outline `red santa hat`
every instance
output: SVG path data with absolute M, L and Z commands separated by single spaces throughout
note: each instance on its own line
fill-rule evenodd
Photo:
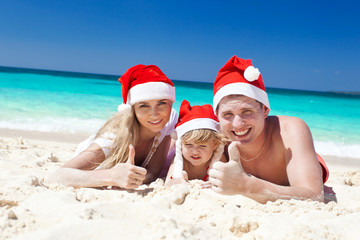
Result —
M 189 131 L 196 129 L 210 129 L 218 132 L 219 126 L 219 122 L 212 109 L 212 107 L 209 103 L 201 106 L 195 106 L 191 107 L 189 102 L 184 99 L 180 107 L 178 123 L 174 126 L 178 137 L 179 138 Z
M 153 65 L 142 65 L 140 64 L 135 66 L 128 69 L 119 79 L 119 81 L 122 85 L 122 91 L 123 103 L 118 108 L 119 112 L 123 111 L 127 109 L 131 109 L 130 106 L 138 102 L 151 100 L 158 99 L 167 99 L 173 102 L 175 101 L 175 88 L 172 82 L 157 66 Z
M 209 129 L 218 132 L 219 128 L 219 122 L 213 111 L 212 105 L 208 104 L 200 106 L 193 106 L 191 107 L 189 102 L 184 99 L 180 107 L 179 116 L 178 122 L 175 127 L 175 130 L 177 134 L 176 149 L 176 154 L 174 160 L 174 165 L 173 178 L 182 178 L 183 160 L 181 146 L 181 137 L 186 133 L 193 130 L 200 129 Z M 224 145 L 220 143 L 218 147 L 214 153 L 211 161 L 213 163 L 220 160 L 222 153 L 223 155 Z
M 249 59 L 246 60 L 233 56 L 219 71 L 214 83 L 214 89 L 213 108 L 215 113 L 217 108 L 217 107 L 222 98 L 229 95 L 243 95 L 254 99 L 264 104 L 268 108 L 270 109 L 268 98 L 261 74 L 258 69 L 253 66 L 251 60 Z

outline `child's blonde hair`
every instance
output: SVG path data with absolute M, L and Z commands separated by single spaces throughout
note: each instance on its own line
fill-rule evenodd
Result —
M 224 135 L 220 133 L 210 129 L 196 129 L 189 131 L 182 136 L 181 135 L 181 140 L 183 143 L 192 142 L 196 143 L 196 144 L 208 142 L 209 140 L 213 140 L 216 144 L 222 144 L 220 143 L 226 144 L 228 141 Z

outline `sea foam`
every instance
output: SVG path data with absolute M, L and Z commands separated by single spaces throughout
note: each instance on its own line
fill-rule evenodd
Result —
M 90 119 L 68 118 L 53 118 L 33 119 L 27 118 L 29 119 L 23 119 L 20 121 L 13 120 L 9 121 L 1 120 L 0 123 L 0 128 L 12 129 L 28 131 L 51 132 L 57 133 L 72 134 L 86 134 L 90 135 L 96 132 L 105 122 L 103 119 Z
M 315 139 L 315 148 L 317 152 L 321 155 L 328 156 L 334 156 L 350 158 L 360 158 L 360 144 L 347 144 L 328 141 L 324 142 L 325 141 L 316 141 Z

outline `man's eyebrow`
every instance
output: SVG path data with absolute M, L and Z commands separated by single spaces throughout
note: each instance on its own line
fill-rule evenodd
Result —
M 225 113 L 231 113 L 233 111 L 230 109 L 226 110 L 225 110 L 221 112 L 222 114 Z

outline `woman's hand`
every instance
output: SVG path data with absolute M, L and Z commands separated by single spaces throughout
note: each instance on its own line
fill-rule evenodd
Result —
M 111 171 L 112 183 L 113 181 L 113 186 L 117 186 L 121 188 L 130 189 L 134 189 L 140 186 L 143 182 L 147 173 L 146 169 L 141 167 L 135 166 L 135 160 L 134 162 L 135 154 L 135 150 L 133 146 L 129 144 L 129 155 L 128 159 L 126 163 L 119 163 L 112 168 Z

